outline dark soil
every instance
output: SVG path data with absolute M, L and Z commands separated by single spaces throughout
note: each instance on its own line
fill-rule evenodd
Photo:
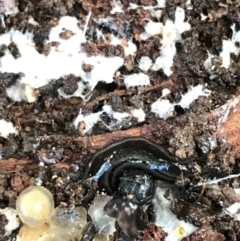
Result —
M 18 194 L 25 188 L 37 182 L 46 187 L 53 193 L 56 205 L 74 206 L 82 204 L 86 206 L 92 201 L 96 191 L 83 184 L 81 179 L 83 175 L 85 164 L 96 150 L 104 147 L 96 144 L 95 138 L 106 139 L 105 144 L 110 143 L 117 139 L 131 136 L 131 130 L 135 128 L 141 130 L 139 135 L 150 136 L 153 141 L 167 146 L 171 152 L 179 157 L 202 156 L 211 151 L 206 143 L 209 137 L 214 139 L 214 135 L 217 129 L 217 118 L 208 118 L 211 111 L 222 105 L 238 91 L 240 76 L 238 56 L 232 56 L 234 62 L 228 70 L 216 64 L 214 73 L 217 77 L 213 81 L 203 64 L 207 57 L 207 51 L 217 55 L 221 52 L 222 40 L 231 38 L 232 32 L 230 27 L 234 22 L 239 30 L 240 6 L 238 1 L 216 1 L 198 0 L 192 1 L 192 9 L 187 9 L 185 0 L 168 0 L 162 14 L 161 21 L 174 20 L 176 5 L 185 9 L 186 17 L 191 26 L 191 30 L 183 34 L 184 43 L 177 43 L 177 53 L 174 58 L 173 73 L 168 79 L 161 71 L 156 72 L 148 71 L 152 86 L 136 88 L 126 90 L 121 78 L 116 78 L 113 84 L 99 83 L 94 90 L 92 96 L 87 103 L 79 98 L 64 99 L 58 96 L 57 88 L 63 87 L 66 94 L 71 94 L 76 90 L 78 78 L 74 74 L 54 80 L 49 84 L 38 89 L 39 97 L 35 103 L 13 102 L 6 96 L 6 88 L 16 82 L 20 75 L 14 74 L 0 73 L 0 118 L 11 122 L 19 128 L 19 135 L 12 135 L 7 139 L 0 137 L 0 154 L 3 158 L 0 169 L 0 207 L 15 207 L 15 201 Z M 38 52 L 46 54 L 43 44 L 48 37 L 50 29 L 56 25 L 61 16 L 69 15 L 77 17 L 81 23 L 92 8 L 92 14 L 86 35 L 93 36 L 96 25 L 95 19 L 109 16 L 112 8 L 110 1 L 100 0 L 44 0 L 40 1 L 32 0 L 15 0 L 19 13 L 4 18 L 6 27 L 0 26 L 0 33 L 5 33 L 13 28 L 23 31 L 32 31 Z M 193 235 L 200 235 L 207 230 L 215 233 L 214 239 L 208 238 L 198 239 L 192 236 L 183 240 L 240 240 L 239 224 L 230 217 L 220 216 L 222 208 L 219 202 L 223 202 L 226 207 L 235 202 L 234 194 L 229 198 L 232 187 L 239 187 L 240 179 L 222 182 L 219 194 L 207 189 L 199 200 L 188 200 L 188 193 L 195 192 L 187 186 L 182 199 L 175 200 L 172 207 L 177 216 L 192 222 L 202 228 Z M 126 39 L 132 39 L 137 46 L 137 51 L 135 56 L 125 58 L 125 65 L 120 69 L 121 75 L 126 75 L 139 72 L 137 65 L 141 56 L 148 56 L 154 61 L 159 55 L 160 42 L 161 38 L 157 35 L 145 41 L 138 41 L 137 35 L 143 32 L 147 19 L 157 21 L 148 11 L 141 8 L 134 10 L 128 10 L 130 2 L 140 5 L 157 5 L 155 0 L 141 0 L 137 1 L 121 0 L 125 12 L 112 15 L 116 22 L 130 22 L 120 37 Z M 134 118 L 114 128 L 115 134 L 110 132 L 100 121 L 86 138 L 81 136 L 81 125 L 77 131 L 72 124 L 79 113 L 80 107 L 83 114 L 97 112 L 104 103 L 112 105 L 113 109 L 122 112 L 141 107 L 147 115 L 146 120 L 139 124 Z M 182 93 L 186 93 L 189 88 L 198 84 L 207 84 L 207 88 L 213 92 L 209 97 L 201 97 L 192 103 L 190 109 L 186 110 L 176 108 L 175 115 L 165 121 L 161 121 L 150 111 L 152 103 L 160 97 L 163 88 L 170 88 L 171 94 L 166 97 L 172 102 L 180 100 Z M 202 168 L 209 168 L 211 175 L 219 177 L 238 172 L 238 161 L 232 148 L 227 143 L 222 144 L 220 140 L 216 140 L 217 146 Z M 124 56 L 122 46 L 114 47 L 89 37 L 90 41 L 83 45 L 84 49 L 90 56 L 101 53 L 106 56 Z M 44 156 L 54 158 L 57 164 L 40 167 L 38 164 Z M 0 217 L 0 238 L 5 224 L 4 218 Z M 29 24 L 28 20 L 31 15 L 38 25 Z M 0 44 L 0 55 L 4 53 L 5 46 Z M 161 229 L 149 225 L 150 232 Z M 210 16 L 205 20 L 201 20 L 201 13 Z M 81 66 L 87 71 L 91 71 L 91 66 Z M 182 211 L 180 207 L 188 205 L 188 210 Z M 194 172 L 195 166 L 188 166 L 189 170 Z M 111 27 L 105 27 L 104 31 L 111 32 Z M 142 236 L 148 237 L 147 230 Z M 19 57 L 17 49 L 14 54 Z M 160 237 L 166 236 L 163 231 Z M 65 32 L 63 37 L 71 33 Z

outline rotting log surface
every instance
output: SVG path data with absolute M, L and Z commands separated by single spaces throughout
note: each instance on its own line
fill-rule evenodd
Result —
M 83 147 L 91 152 L 94 152 L 115 141 L 123 139 L 129 137 L 144 137 L 151 140 L 156 142 L 161 143 L 164 136 L 170 129 L 170 127 L 165 121 L 159 120 L 159 121 L 152 123 L 139 127 L 121 131 L 115 131 L 115 132 L 98 135 L 75 137 L 77 138 L 66 136 L 54 136 L 56 139 L 67 142 L 71 139 L 73 139 L 77 142 L 79 146 Z M 0 160 L 0 173 L 6 173 L 15 172 L 20 170 L 25 167 L 33 168 L 37 168 L 38 162 L 32 159 L 24 158 L 17 159 L 15 158 L 6 159 Z M 64 160 L 54 166 L 57 168 L 68 168 L 69 166 L 67 162 Z M 52 138 L 52 136 L 46 137 L 45 136 L 44 140 Z
M 71 140 L 76 142 L 80 146 L 92 153 L 115 141 L 123 139 L 129 137 L 144 137 L 157 143 L 162 143 L 165 135 L 170 131 L 171 127 L 166 121 L 162 120 L 156 121 L 139 127 L 126 130 L 121 130 L 103 134 L 98 135 L 86 136 L 78 136 L 78 137 L 59 135 L 39 137 L 39 138 L 45 141 L 54 139 L 57 140 L 61 140 L 61 142 L 67 142 Z M 231 99 L 225 104 L 211 112 L 206 115 L 206 119 L 212 119 L 213 117 L 217 117 L 218 123 L 217 132 L 215 133 L 217 138 L 221 138 L 231 145 L 232 145 L 237 156 L 239 156 L 240 154 L 239 138 L 240 128 L 239 122 L 240 116 L 240 96 L 238 96 L 232 99 Z M 15 172 L 20 170 L 26 166 L 30 168 L 37 168 L 38 164 L 37 160 L 31 159 L 25 158 L 14 158 L 4 159 L 0 160 L 0 173 L 6 173 Z M 59 163 L 54 166 L 59 169 L 69 167 L 67 160 L 64 159 Z
M 126 130 L 121 130 L 99 135 L 85 136 L 74 137 L 61 135 L 62 136 L 46 136 L 42 137 L 45 141 L 52 138 L 66 142 L 70 140 L 74 140 L 80 146 L 92 153 L 115 141 L 130 137 L 144 137 L 150 140 L 154 141 L 158 143 L 162 143 L 164 136 L 170 131 L 171 127 L 166 121 L 162 120 L 158 120 L 158 121 L 135 128 L 130 129 Z M 239 122 L 240 118 L 240 96 L 238 96 L 233 99 L 231 99 L 224 105 L 218 108 L 207 115 L 207 119 L 214 116 L 218 118 L 218 126 L 216 135 L 218 138 L 222 138 L 231 145 L 232 145 L 238 157 L 240 155 L 239 136 L 240 130 L 240 126 Z M 32 159 L 24 158 L 10 158 L 0 160 L 0 173 L 6 173 L 15 172 L 20 170 L 26 166 L 30 168 L 37 168 L 38 162 Z M 54 166 L 58 169 L 65 168 L 69 167 L 67 160 L 63 160 Z

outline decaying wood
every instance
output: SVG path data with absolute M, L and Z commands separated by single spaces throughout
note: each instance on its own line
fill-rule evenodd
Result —
M 240 156 L 240 95 L 237 96 L 227 101 L 227 103 L 214 111 L 213 114 L 218 117 L 218 129 L 216 134 L 217 138 L 222 139 L 233 147 L 235 152 L 238 157 Z
M 165 134 L 167 134 L 170 129 L 170 127 L 165 121 L 161 120 L 158 121 L 147 125 L 141 126 L 143 127 L 133 128 L 128 130 L 118 131 L 101 135 L 92 136 L 86 137 L 80 137 L 78 138 L 78 142 L 80 143 L 87 149 L 91 152 L 94 152 L 115 141 L 123 139 L 129 137 L 144 137 L 151 140 L 156 142 L 157 143 L 161 143 Z
M 96 104 L 100 102 L 101 101 L 107 100 L 112 96 L 129 96 L 137 93 L 138 92 L 144 93 L 154 91 L 158 89 L 168 88 L 171 89 L 171 88 L 174 84 L 172 80 L 170 79 L 166 81 L 163 81 L 162 83 L 152 86 L 150 86 L 138 87 L 138 89 L 134 89 L 124 90 L 117 90 L 104 95 L 97 98 L 93 100 L 88 102 L 84 107 L 85 110 L 90 109 Z
M 163 141 L 163 137 L 170 131 L 170 127 L 164 120 L 160 120 L 153 123 L 147 124 L 143 126 L 127 130 L 117 131 L 110 133 L 100 135 L 90 136 L 84 136 L 73 138 L 75 137 L 63 136 L 46 136 L 39 139 L 45 140 L 49 139 L 56 138 L 56 140 L 61 140 L 61 142 L 67 142 L 70 140 L 74 140 L 80 146 L 92 153 L 115 141 L 123 139 L 129 137 L 144 137 L 157 143 L 161 143 Z M 23 158 L 19 159 L 13 158 L 8 158 L 10 159 L 0 160 L 0 173 L 5 173 L 16 172 L 27 166 L 29 168 L 33 169 L 38 167 L 38 161 L 31 159 Z M 64 160 L 56 165 L 56 168 L 68 168 L 69 166 L 67 160 Z
M 164 137 L 170 130 L 171 126 L 162 120 L 158 120 L 158 121 L 148 124 L 143 125 L 143 126 L 126 130 L 120 130 L 110 133 L 103 134 L 99 135 L 87 136 L 82 136 L 76 137 L 59 135 L 39 137 L 41 141 L 53 140 L 57 141 L 61 141 L 61 143 L 66 143 L 70 141 L 74 141 L 78 146 L 83 148 L 87 150 L 92 153 L 115 141 L 130 137 L 144 137 L 157 143 L 162 143 Z M 222 139 L 232 145 L 237 155 L 240 156 L 240 137 L 240 95 L 229 100 L 225 105 L 218 108 L 207 115 L 207 119 L 210 118 L 216 117 L 218 121 L 218 126 L 216 134 L 217 139 Z M 33 169 L 38 167 L 38 161 L 33 159 L 23 158 L 18 159 L 16 158 L 8 158 L 10 159 L 0 160 L 0 173 L 6 173 L 15 172 L 20 170 L 25 167 Z M 69 167 L 68 160 L 64 159 L 59 163 L 54 166 L 58 169 L 67 168 Z M 93 101 L 90 106 L 94 105 Z
M 38 167 L 38 163 L 36 161 L 25 158 L 18 159 L 16 158 L 8 158 L 10 159 L 6 159 L 0 160 L 0 174 L 5 174 L 14 172 L 18 172 L 24 168 L 25 167 L 27 167 L 29 169 L 34 169 Z M 61 162 L 57 164 L 56 163 L 56 168 L 59 169 L 65 168 L 69 168 L 69 166 L 67 163 Z

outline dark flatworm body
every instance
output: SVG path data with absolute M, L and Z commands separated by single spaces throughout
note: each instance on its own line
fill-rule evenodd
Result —
M 112 143 L 96 153 L 90 161 L 85 171 L 84 179 L 90 178 L 99 182 L 99 187 L 111 195 L 117 192 L 120 178 L 123 174 L 125 170 L 136 170 L 143 171 L 147 174 L 152 176 L 153 179 L 165 181 L 171 183 L 175 183 L 176 179 L 181 173 L 184 166 L 182 165 L 198 159 L 194 157 L 183 160 L 178 159 L 164 147 L 144 138 L 134 137 Z

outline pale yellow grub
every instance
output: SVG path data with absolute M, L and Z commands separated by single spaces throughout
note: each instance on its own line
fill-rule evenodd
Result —
M 74 235 L 73 237 L 72 234 L 67 232 L 66 229 L 56 228 L 50 228 L 42 234 L 36 241 L 75 241 Z
M 49 223 L 49 220 L 54 208 L 54 203 L 52 194 L 47 189 L 43 187 L 31 186 L 24 190 L 19 196 L 16 202 L 16 209 L 17 213 L 22 221 L 24 223 L 31 227 L 39 227 L 46 223 Z
M 37 228 L 33 228 L 26 225 L 23 226 L 20 230 L 18 236 L 18 240 L 21 241 L 37 241 L 38 239 L 49 227 L 47 224 L 45 224 L 42 226 Z

